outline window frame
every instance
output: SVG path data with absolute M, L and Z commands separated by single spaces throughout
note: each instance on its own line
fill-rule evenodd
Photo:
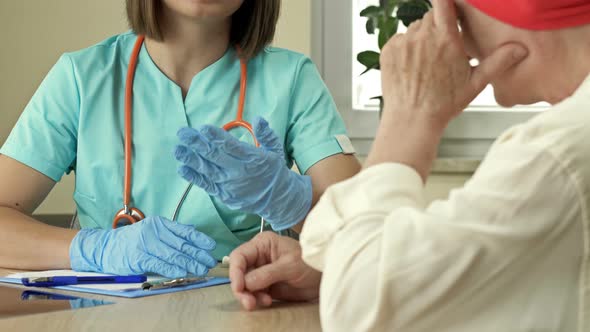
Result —
M 311 55 L 332 95 L 348 129 L 350 137 L 360 156 L 366 156 L 376 132 L 379 121 L 378 112 L 352 109 L 352 92 L 353 44 L 352 37 L 353 15 L 353 0 L 312 0 L 312 36 Z M 536 115 L 547 107 L 533 106 L 524 106 L 509 110 L 498 107 L 483 107 L 471 106 L 464 112 L 450 123 L 444 134 L 439 150 L 439 158 L 465 158 L 481 160 L 493 142 L 502 132 L 516 124 L 524 122 Z M 351 36 L 351 38 L 334 38 L 334 36 Z

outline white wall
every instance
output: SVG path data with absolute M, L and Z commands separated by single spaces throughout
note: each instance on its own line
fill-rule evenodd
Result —
M 102 0 L 98 1 L 82 0 L 1 0 L 0 5 L 0 41 L 2 41 L 0 55 L 0 143 L 4 141 L 24 107 L 47 72 L 63 52 L 75 50 L 89 46 L 109 36 L 127 30 L 124 12 L 124 0 Z M 310 53 L 311 28 L 310 9 L 311 0 L 283 0 L 282 14 L 278 29 L 275 45 L 295 50 L 306 54 Z M 63 214 L 72 212 L 74 207 L 71 197 L 73 186 L 73 176 L 68 176 L 58 184 L 36 213 Z M 434 176 L 429 185 L 429 198 L 445 197 L 449 188 L 462 184 L 468 177 L 463 175 L 456 176 Z

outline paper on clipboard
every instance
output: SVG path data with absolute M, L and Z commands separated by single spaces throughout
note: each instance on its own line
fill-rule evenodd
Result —
M 171 288 L 146 291 L 142 289 L 142 283 L 116 284 L 94 284 L 74 285 L 54 287 L 56 289 L 105 295 L 132 298 L 162 294 L 200 288 L 229 283 L 229 279 L 225 278 L 213 278 L 209 281 L 197 284 Z M 25 272 L 11 274 L 4 277 L 0 278 L 0 282 L 4 282 L 16 284 L 21 284 L 21 278 L 35 278 L 55 276 L 104 276 L 104 273 L 79 272 L 68 270 L 51 270 L 47 271 Z M 151 283 L 167 279 L 160 276 L 148 276 L 147 282 Z

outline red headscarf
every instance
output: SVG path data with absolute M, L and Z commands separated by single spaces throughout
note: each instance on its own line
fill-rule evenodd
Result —
M 495 18 L 505 23 L 521 28 L 531 30 L 552 30 L 590 24 L 590 0 L 467 0 L 471 5 L 490 16 Z

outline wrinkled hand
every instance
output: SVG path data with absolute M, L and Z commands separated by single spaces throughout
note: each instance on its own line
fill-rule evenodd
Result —
M 260 233 L 250 241 L 235 249 L 230 256 L 230 272 L 231 286 L 234 296 L 246 310 L 252 310 L 258 307 L 267 307 L 271 305 L 273 299 L 288 301 L 310 301 L 318 299 L 321 273 L 306 265 L 301 258 L 301 248 L 298 242 L 290 238 L 280 236 L 271 232 Z
M 497 49 L 489 56 L 481 61 L 479 66 L 471 67 L 457 23 L 457 19 L 453 0 L 437 0 L 432 2 L 435 10 L 425 15 L 423 19 L 415 22 L 410 26 L 406 34 L 400 34 L 393 36 L 384 47 L 380 58 L 384 107 L 383 116 L 371 151 L 365 163 L 365 168 L 382 163 L 400 163 L 415 169 L 425 182 L 437 154 L 437 147 L 449 122 L 463 110 L 495 77 L 526 57 L 526 48 L 517 44 L 506 44 Z
M 434 10 L 425 15 L 423 19 L 415 22 L 410 26 L 406 34 L 395 35 L 384 47 L 381 55 L 382 87 L 386 112 L 394 113 L 397 121 L 414 122 L 419 121 L 433 123 L 444 129 L 452 118 L 458 115 L 496 76 L 523 59 L 527 51 L 523 46 L 516 44 L 506 44 L 499 48 L 476 67 L 471 67 L 457 23 L 457 18 L 453 0 L 433 0 Z
M 70 246 L 70 257 L 72 269 L 78 271 L 91 271 L 122 275 L 154 273 L 170 278 L 184 277 L 188 274 L 199 275 L 206 275 L 209 269 L 217 265 L 217 261 L 208 253 L 216 247 L 215 241 L 204 234 L 197 231 L 191 226 L 179 224 L 161 217 L 148 217 L 140 222 L 112 230 L 88 229 L 82 229 L 73 240 Z
M 283 147 L 279 139 L 263 118 L 257 118 L 253 125 L 256 138 L 260 144 L 259 148 L 240 141 L 222 129 L 207 125 L 198 129 L 184 128 L 178 132 L 178 136 L 183 145 L 176 146 L 175 158 L 184 164 L 177 171 L 186 180 L 205 190 L 210 195 L 218 198 L 231 209 L 259 215 L 264 218 L 277 231 L 290 228 L 304 219 L 311 207 L 312 197 L 311 178 L 297 174 L 287 167 Z

